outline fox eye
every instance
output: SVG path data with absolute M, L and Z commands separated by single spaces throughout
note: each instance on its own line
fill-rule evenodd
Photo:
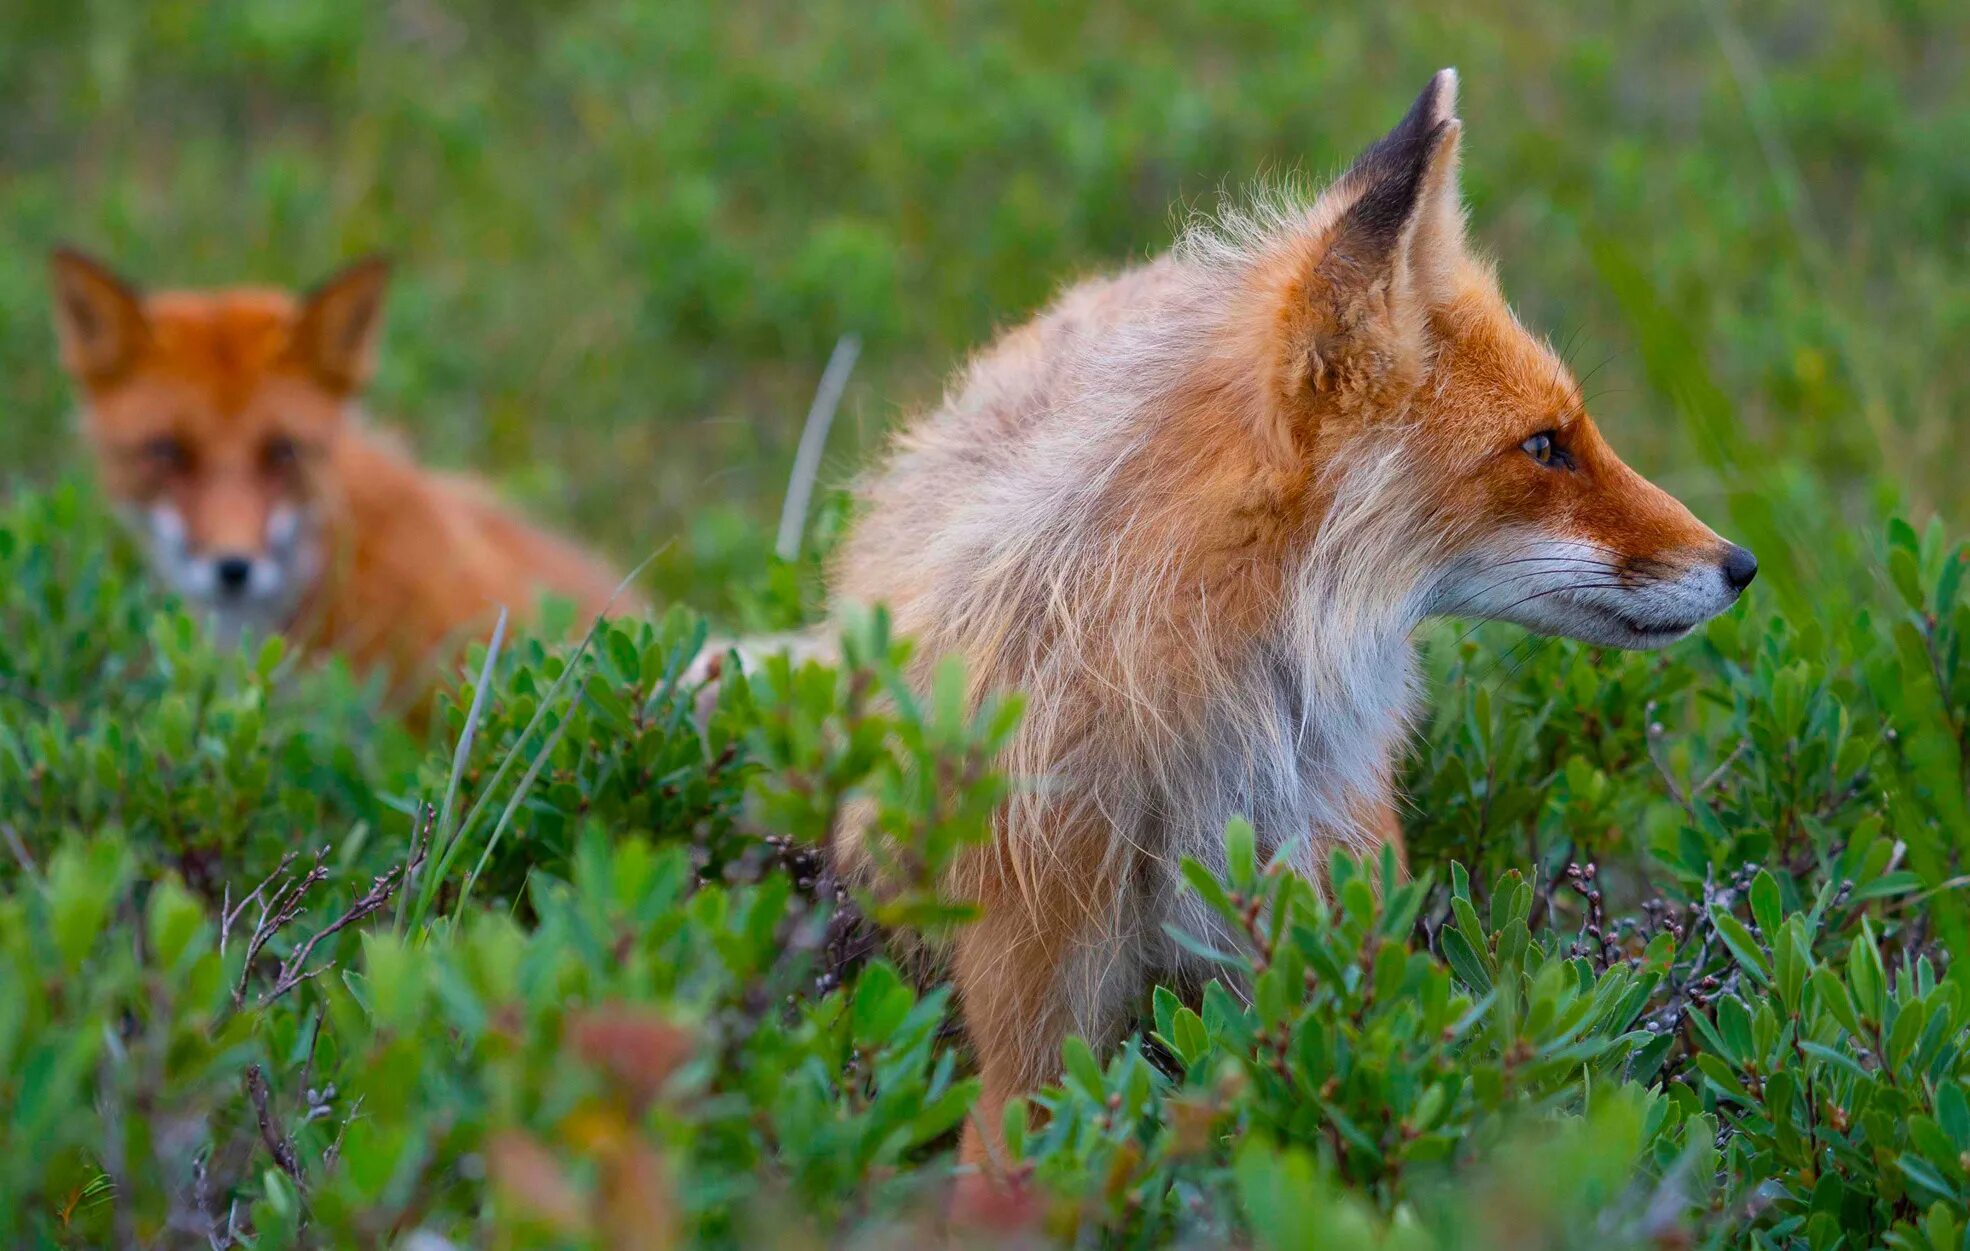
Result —
M 160 472 L 171 473 L 181 472 L 189 467 L 190 455 L 186 446 L 177 436 L 161 435 L 146 440 L 137 448 L 137 456 L 147 467 Z
M 299 445 L 293 438 L 283 435 L 275 435 L 267 440 L 262 451 L 264 463 L 268 469 L 278 471 L 292 468 L 301 458 L 301 450 Z
M 1543 431 L 1524 440 L 1519 447 L 1541 466 L 1552 468 L 1565 468 L 1570 466 L 1570 460 L 1559 444 L 1555 431 Z

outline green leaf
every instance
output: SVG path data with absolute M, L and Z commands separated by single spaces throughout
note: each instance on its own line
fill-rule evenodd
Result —
M 1173 1038 L 1175 1013 L 1182 1007 L 1181 1001 L 1165 986 L 1159 984 L 1154 989 L 1152 995 L 1152 1017 L 1156 1033 L 1167 1042 Z
M 1740 966 L 1762 986 L 1769 988 L 1771 984 L 1771 971 L 1766 959 L 1747 929 L 1731 914 L 1720 909 L 1714 909 L 1709 913 L 1719 936 L 1737 960 Z
M 1830 1048 L 1814 1042 L 1802 1042 L 1798 1045 L 1804 1053 L 1834 1066 L 1849 1075 L 1865 1082 L 1873 1080 L 1872 1076 L 1847 1052 Z
M 153 889 L 148 906 L 148 934 L 151 953 L 158 967 L 173 972 L 205 923 L 205 912 L 174 876 L 165 878 Z
M 1750 886 L 1749 896 L 1752 913 L 1762 933 L 1768 941 L 1774 941 L 1780 930 L 1782 919 L 1782 902 L 1778 883 L 1768 869 L 1761 869 Z
M 1945 1081 L 1939 1084 L 1936 1101 L 1938 1123 L 1959 1152 L 1970 1151 L 1970 1102 L 1961 1081 Z
M 914 1005 L 915 996 L 902 982 L 895 969 L 886 962 L 878 961 L 866 966 L 858 979 L 853 999 L 852 1028 L 854 1039 L 862 1046 L 877 1046 L 888 1041 Z
M 1847 983 L 1855 1005 L 1865 1021 L 1879 1024 L 1884 1018 L 1886 1002 L 1885 974 L 1869 920 L 1863 916 L 1861 933 L 1852 940 L 1849 951 Z
M 1179 1055 L 1187 1066 L 1193 1065 L 1210 1050 L 1210 1039 L 1201 1017 L 1189 1008 L 1185 1007 L 1179 1010 L 1174 1021 L 1174 1029 L 1171 1039 Z
M 1946 1179 L 1936 1167 L 1921 1157 L 1912 1153 L 1905 1153 L 1896 1157 L 1896 1165 L 1927 1198 L 1939 1199 L 1954 1204 L 1961 1205 L 1964 1201 L 1959 1189 Z
M 1915 554 L 1907 549 L 1898 546 L 1889 550 L 1889 570 L 1892 581 L 1906 606 L 1913 611 L 1922 612 L 1925 606 L 1925 597 L 1921 583 L 1919 567 Z
M 1078 1036 L 1070 1036 L 1063 1044 L 1062 1053 L 1065 1072 L 1071 1084 L 1078 1087 L 1085 1096 L 1098 1104 L 1105 1102 L 1105 1084 L 1101 1068 L 1088 1043 Z
M 1850 903 L 1861 903 L 1875 899 L 1906 894 L 1921 887 L 1922 879 L 1913 872 L 1904 870 L 1883 875 L 1856 888 L 1849 896 Z
M 1861 1022 L 1846 988 L 1830 968 L 1822 966 L 1814 971 L 1810 981 L 1821 1003 L 1841 1026 L 1852 1036 L 1865 1037 Z
M 1236 926 L 1242 926 L 1242 911 L 1232 903 L 1222 881 L 1208 868 L 1194 859 L 1185 858 L 1179 869 L 1185 880 L 1214 913 Z
M 1482 995 L 1489 993 L 1493 986 L 1493 980 L 1484 963 L 1460 930 L 1446 928 L 1439 935 L 1445 957 L 1461 982 L 1475 993 Z
M 1227 822 L 1224 833 L 1228 879 L 1234 889 L 1249 896 L 1256 887 L 1258 878 L 1255 831 L 1249 821 L 1242 817 L 1234 817 Z

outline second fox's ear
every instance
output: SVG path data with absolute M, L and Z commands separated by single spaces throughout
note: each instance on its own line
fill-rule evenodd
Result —
M 150 334 L 140 292 L 106 267 L 75 249 L 58 248 L 50 257 L 54 292 L 54 317 L 63 365 L 76 380 L 92 384 L 111 382 L 129 369 Z
M 389 273 L 388 261 L 372 256 L 351 265 L 304 296 L 294 334 L 293 351 L 305 367 L 331 389 L 347 394 L 359 391 L 370 381 L 381 320 L 382 303 Z

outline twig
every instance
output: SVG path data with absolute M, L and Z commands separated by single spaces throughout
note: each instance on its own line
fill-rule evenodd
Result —
M 287 878 L 272 895 L 261 898 L 259 919 L 247 941 L 247 950 L 239 978 L 233 990 L 233 1002 L 236 1009 L 243 1005 L 247 984 L 257 957 L 274 936 L 299 916 L 310 888 L 328 876 L 324 863 L 328 848 L 324 847 L 317 851 L 313 864 L 299 879 Z M 266 886 L 264 881 L 248 898 L 260 897 Z M 291 863 L 294 857 L 291 852 L 282 857 L 282 867 Z M 244 909 L 247 900 L 243 899 L 232 915 Z
M 1660 749 L 1663 732 L 1661 723 L 1655 719 L 1656 707 L 1654 700 L 1646 706 L 1644 715 L 1648 718 L 1645 729 L 1645 739 L 1648 756 L 1677 802 L 1682 807 L 1695 819 L 1696 813 L 1692 797 L 1685 793 L 1668 764 L 1663 758 Z
M 358 1116 L 365 1097 L 360 1095 L 352 1103 L 333 1141 L 323 1152 L 323 1167 L 325 1172 L 332 1169 L 340 1156 L 345 1137 L 352 1123 Z
M 1694 800 L 1710 789 L 1721 780 L 1747 750 L 1748 740 L 1741 740 L 1718 766 L 1690 791 L 1690 799 Z
M 291 1143 L 275 1126 L 269 1106 L 269 1091 L 263 1071 L 257 1063 L 246 1069 L 245 1085 L 254 1109 L 260 1135 L 277 1165 L 298 1184 L 304 1184 L 299 1165 Z
M 326 971 L 331 965 L 304 971 L 307 961 L 318 944 L 349 926 L 383 909 L 403 882 L 412 877 L 425 861 L 429 847 L 428 836 L 420 834 L 414 842 L 410 859 L 372 880 L 371 888 L 338 917 L 297 947 L 281 965 L 272 987 L 261 995 L 259 1002 L 266 1005 L 302 983 Z
M 105 1039 L 110 1043 L 98 1067 L 97 1115 L 103 1131 L 103 1149 L 99 1164 L 108 1179 L 114 1235 L 117 1245 L 126 1248 L 137 1248 L 135 1216 L 131 1209 L 122 1125 L 121 1090 L 112 1073 L 112 1064 L 122 1064 L 127 1058 L 113 1032 L 105 1028 Z
M 1565 882 L 1581 896 L 1586 905 L 1582 921 L 1582 939 L 1573 944 L 1575 953 L 1587 955 L 1597 972 L 1604 973 L 1619 959 L 1619 948 L 1608 928 L 1603 906 L 1603 897 L 1598 885 L 1598 867 L 1594 862 L 1584 864 L 1570 863 L 1563 870 Z M 1588 939 L 1594 944 L 1591 952 L 1584 947 Z
M 775 546 L 777 556 L 790 562 L 798 555 L 811 496 L 827 437 L 844 391 L 860 351 L 860 337 L 849 333 L 839 339 L 831 354 L 806 417 L 780 519 Z
M 237 906 L 231 904 L 229 883 L 222 896 L 222 911 L 219 942 L 219 953 L 223 957 L 232 927 L 249 902 L 259 899 L 268 885 L 287 871 L 296 857 L 296 853 L 291 850 L 284 853 L 276 867 L 254 890 L 243 896 Z
M 314 1101 L 311 1084 L 312 1075 L 318 1047 L 324 1013 L 319 1007 L 316 1012 L 307 1056 L 300 1074 L 299 1085 L 305 1092 L 309 1092 L 307 1097 L 312 1105 Z
M 18 832 L 11 823 L 0 822 L 0 837 L 4 837 L 17 862 L 30 880 L 39 881 L 40 875 L 37 866 Z
M 168 1231 L 200 1238 L 211 1251 L 225 1251 L 238 1244 L 234 1230 L 220 1228 L 219 1214 L 212 1207 L 208 1148 L 192 1158 L 190 1188 L 174 1190 L 165 1224 Z M 179 1245 L 162 1239 L 158 1245 Z
M 328 848 L 318 850 L 308 871 L 298 878 L 288 877 L 269 896 L 267 887 L 286 872 L 297 856 L 292 851 L 284 854 L 277 869 L 236 904 L 231 904 L 229 889 L 222 904 L 219 951 L 224 952 L 229 933 L 250 902 L 259 901 L 259 917 L 247 941 L 246 957 L 232 992 L 234 1010 L 242 1009 L 256 960 L 272 939 L 301 915 L 311 888 L 328 877 L 325 861 Z M 332 921 L 294 948 L 278 967 L 272 985 L 257 998 L 260 1005 L 268 1004 L 333 966 L 307 970 L 307 962 L 322 941 L 384 908 L 406 881 L 411 880 L 427 858 L 432 839 L 432 811 L 427 804 L 426 818 L 414 832 L 410 853 L 405 861 L 373 879 L 369 890 Z M 311 1040 L 308 1066 L 312 1066 L 314 1044 Z M 321 1023 L 318 1016 L 315 1027 L 317 1040 Z

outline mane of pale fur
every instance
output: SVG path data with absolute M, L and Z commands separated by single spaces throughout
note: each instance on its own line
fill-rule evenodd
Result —
M 1334 845 L 1367 849 L 1391 794 L 1390 768 L 1413 700 L 1410 633 L 1425 606 L 1430 559 L 1396 439 L 1294 428 L 1282 405 L 1272 325 L 1285 276 L 1306 272 L 1348 191 L 1345 181 L 1309 207 L 1283 195 L 1188 231 L 1170 255 L 1111 277 L 1088 280 L 976 358 L 938 410 L 908 428 L 864 492 L 866 509 L 836 565 L 841 598 L 889 604 L 899 631 L 916 636 L 922 666 L 952 652 L 965 658 L 976 690 L 1019 688 L 1029 693 L 1027 717 L 1003 764 L 1021 788 L 1004 813 L 996 847 L 966 860 L 954 888 L 993 907 L 997 897 L 1038 912 L 1041 925 L 1082 932 L 1099 959 L 1081 974 L 1093 999 L 1129 981 L 1110 966 L 1135 948 L 1166 968 L 1183 962 L 1162 936 L 1164 923 L 1207 934 L 1211 922 L 1188 905 L 1175 870 L 1186 855 L 1222 870 L 1225 821 L 1249 816 L 1265 851 L 1286 856 L 1317 882 Z

